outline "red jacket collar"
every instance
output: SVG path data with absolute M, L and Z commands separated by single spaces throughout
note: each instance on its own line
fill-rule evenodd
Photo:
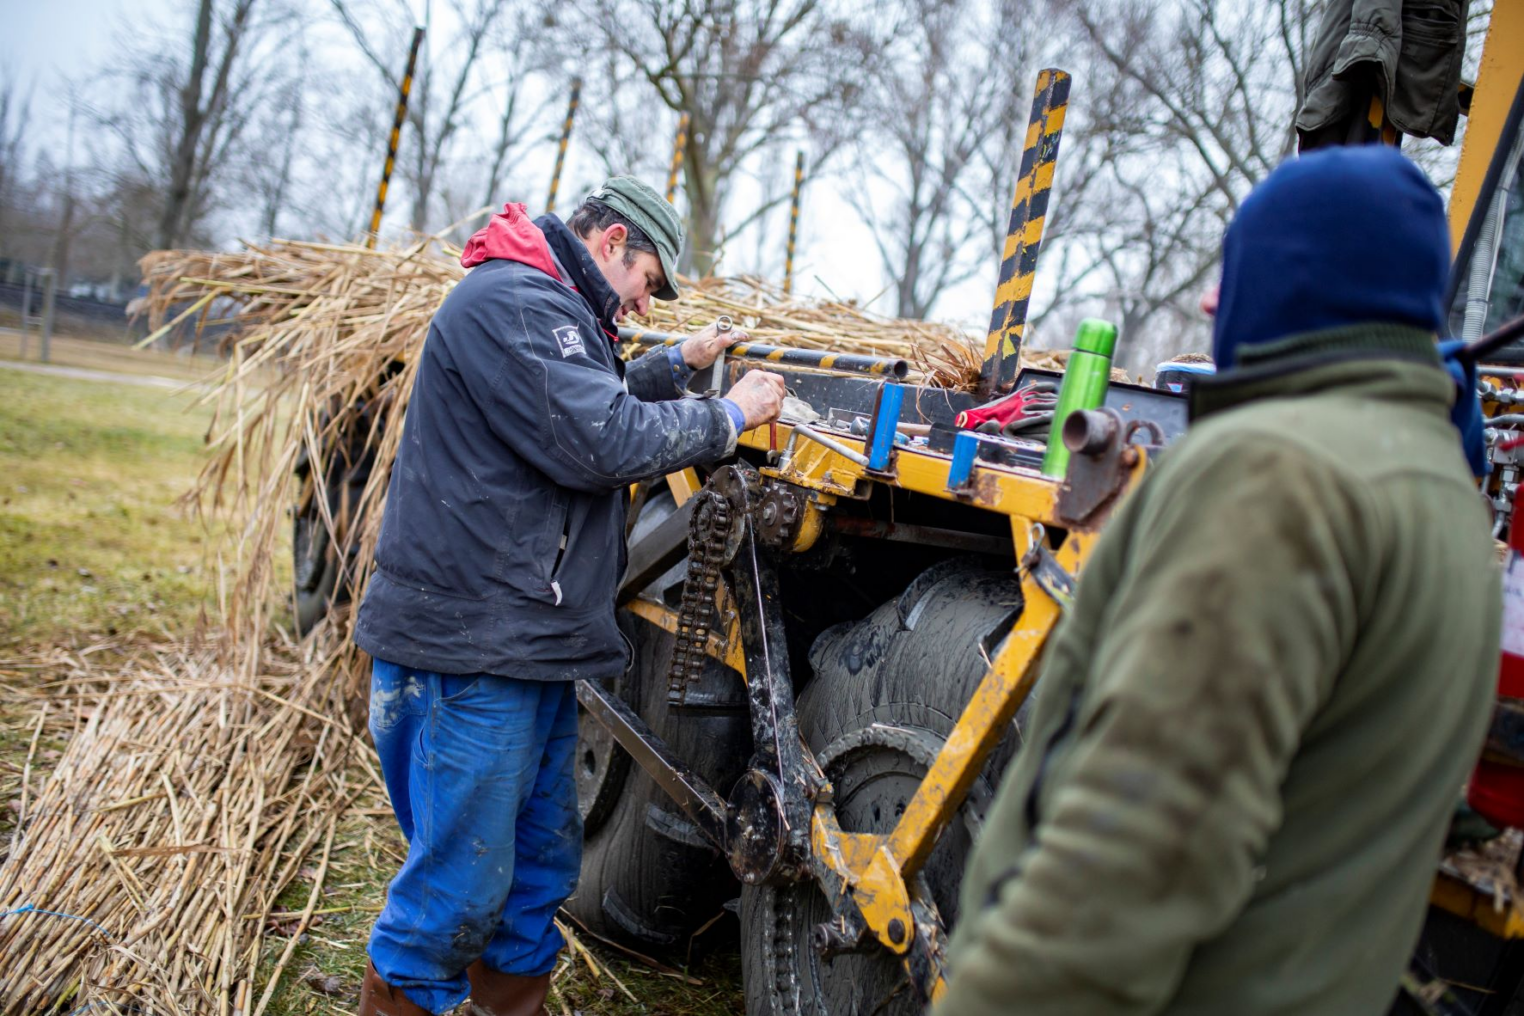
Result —
M 544 233 L 527 215 L 524 203 L 508 203 L 502 212 L 492 216 L 487 225 L 473 235 L 466 245 L 461 257 L 462 267 L 469 269 L 494 258 L 522 263 L 542 271 L 559 281 L 564 281 L 556 266 Z

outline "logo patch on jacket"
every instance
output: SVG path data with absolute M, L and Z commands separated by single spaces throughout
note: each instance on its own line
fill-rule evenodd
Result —
M 556 339 L 563 358 L 568 358 L 574 355 L 585 355 L 585 348 L 578 327 L 573 324 L 559 327 L 552 331 Z

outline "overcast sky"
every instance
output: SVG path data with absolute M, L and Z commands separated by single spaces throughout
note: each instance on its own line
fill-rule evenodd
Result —
M 62 162 L 64 106 L 60 96 L 67 78 L 103 65 L 122 34 L 167 27 L 175 34 L 187 33 L 193 13 L 191 0 L 0 0 L 0 68 L 33 90 L 32 122 L 50 145 L 59 147 L 55 161 Z M 887 287 L 870 235 L 838 191 L 842 181 L 828 178 L 806 186 L 796 264 L 796 291 L 808 295 L 849 298 L 865 302 L 883 294 Z M 977 332 L 988 317 L 996 269 L 993 257 L 986 271 L 946 294 L 934 310 L 934 317 L 969 324 Z M 575 180 L 597 170 L 597 160 L 591 151 L 578 148 L 575 133 L 568 155 L 567 180 Z M 742 235 L 737 241 L 736 261 L 729 270 L 749 271 L 759 237 Z M 780 207 L 766 240 L 781 247 L 787 206 Z M 742 183 L 735 197 L 737 209 L 756 199 Z M 872 308 L 887 313 L 893 306 L 881 298 Z M 421 17 L 426 0 L 410 0 Z M 550 152 L 538 153 L 547 161 L 543 174 L 548 181 Z M 432 11 L 436 22 L 446 11 L 442 4 Z M 1040 270 L 1038 298 L 1043 296 L 1043 274 Z M 328 8 L 318 0 L 309 0 L 318 9 Z M 406 207 L 398 202 L 389 211 Z M 563 201 L 579 197 L 563 194 Z

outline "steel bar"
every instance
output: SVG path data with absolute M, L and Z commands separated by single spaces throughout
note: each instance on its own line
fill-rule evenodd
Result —
M 666 200 L 670 205 L 674 200 L 684 157 L 685 148 L 687 141 L 690 118 L 686 112 L 681 115 L 674 142 L 665 196 Z
M 414 32 L 405 71 L 400 84 L 392 128 L 389 137 L 387 155 L 372 214 L 370 226 L 365 242 L 366 249 L 374 249 L 376 245 L 391 177 L 394 168 L 400 140 L 400 134 L 405 122 L 417 57 L 425 31 L 424 27 L 417 27 Z
M 632 599 L 655 579 L 686 555 L 689 529 L 695 502 L 691 497 L 657 525 L 630 546 L 626 570 L 617 595 L 617 603 L 621 605 Z
M 578 701 L 590 716 L 606 728 L 614 738 L 713 844 L 721 851 L 725 851 L 726 804 L 707 782 L 675 755 L 670 748 L 625 702 L 598 685 L 588 681 L 577 681 Z
M 803 150 L 797 150 L 791 197 L 789 227 L 786 251 L 786 258 L 783 291 L 785 295 L 792 293 L 794 272 L 794 265 L 805 156 Z
M 819 444 L 833 452 L 863 467 L 868 467 L 869 461 L 867 456 L 843 444 L 831 437 L 804 424 L 794 424 L 793 429 L 793 435 L 805 437 Z
M 557 155 L 545 209 L 547 214 L 554 212 L 560 182 L 564 166 L 566 153 L 580 97 L 582 82 L 580 78 L 573 79 L 565 120 L 558 144 Z
M 1039 73 L 1015 190 L 985 349 L 979 391 L 983 400 L 1012 388 L 1020 367 L 1019 356 L 1062 131 L 1071 80 L 1069 73 L 1049 68 Z
M 909 364 L 905 359 L 883 358 L 860 355 L 771 346 L 749 342 L 735 344 L 726 351 L 729 357 L 770 362 L 781 365 L 831 370 L 852 373 L 903 378 L 908 374 Z M 630 328 L 619 328 L 620 341 L 630 341 L 647 347 L 679 345 L 687 337 Z
M 1457 352 L 1458 358 L 1472 364 L 1514 342 L 1524 340 L 1524 314 L 1505 322 L 1492 332 L 1482 337 L 1475 342 Z

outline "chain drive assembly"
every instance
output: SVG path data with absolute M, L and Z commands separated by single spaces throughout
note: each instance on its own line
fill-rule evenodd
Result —
M 694 495 L 698 499 L 690 522 L 687 568 L 677 620 L 675 639 L 668 676 L 668 701 L 677 704 L 685 702 L 689 687 L 701 679 L 709 636 L 715 626 L 717 593 L 722 580 L 721 569 L 726 562 L 729 542 L 736 522 L 730 501 L 717 491 L 706 488 Z

